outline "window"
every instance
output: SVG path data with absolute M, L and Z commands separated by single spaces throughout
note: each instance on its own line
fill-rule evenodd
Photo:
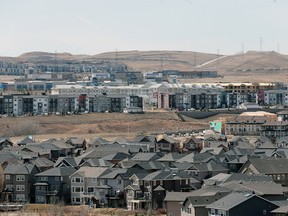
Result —
M 79 193 L 84 191 L 84 188 L 82 187 L 72 187 L 72 192 L 75 193 Z
M 25 185 L 16 185 L 16 191 L 25 191 Z
M 94 191 L 94 187 L 88 187 L 87 189 L 88 193 L 93 193 Z
M 9 191 L 13 191 L 13 185 L 6 185 L 6 189 Z
M 73 183 L 83 183 L 83 178 L 81 177 L 73 177 L 72 180 Z
M 6 180 L 9 180 L 10 179 L 10 175 L 6 175 Z
M 117 182 L 118 185 L 122 183 L 122 180 L 120 179 L 118 179 Z
M 48 181 L 48 177 L 46 176 L 40 176 L 39 179 L 39 181 Z
M 25 181 L 25 176 L 23 175 L 16 175 L 16 181 Z
M 16 196 L 16 200 L 19 201 L 25 201 L 25 194 L 17 194 Z
M 45 186 L 36 186 L 36 190 L 39 191 L 45 191 Z
M 97 182 L 97 178 L 92 178 L 92 182 L 95 183 Z
M 55 181 L 59 181 L 60 179 L 57 175 L 55 178 Z
M 139 180 L 137 179 L 133 180 L 133 184 L 132 182 L 133 185 L 138 185 L 139 184 Z

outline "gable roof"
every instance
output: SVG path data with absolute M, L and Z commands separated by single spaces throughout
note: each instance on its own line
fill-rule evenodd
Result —
M 215 202 L 220 199 L 226 195 L 226 193 L 221 193 L 217 192 L 219 193 L 209 195 L 195 196 L 188 196 L 185 200 L 182 205 L 185 205 L 186 201 L 187 202 L 191 203 L 193 207 L 205 207 L 210 204 L 214 202 Z
M 26 145 L 28 143 L 37 143 L 29 137 L 28 136 L 26 137 L 22 140 L 17 143 L 19 145 Z
M 92 167 L 110 167 L 114 164 L 101 158 L 99 159 L 89 158 L 91 159 L 89 159 L 84 162 L 83 163 L 83 164 L 87 163 Z M 80 167 L 82 165 L 81 163 Z
M 154 161 L 162 157 L 162 154 L 160 153 L 138 153 L 134 155 L 130 160 L 135 161 Z
M 59 157 L 55 163 L 55 165 L 53 166 L 57 167 L 61 166 L 63 164 L 68 167 L 68 166 L 76 168 L 81 165 L 81 163 L 85 162 L 84 161 L 83 158 L 79 157 Z
M 69 176 L 73 174 L 76 170 L 75 168 L 71 167 L 54 167 L 50 169 L 37 174 L 34 176 L 60 176 L 58 177 L 64 176 L 62 177 L 66 176 Z
M 74 172 L 71 176 L 74 176 L 75 174 L 79 174 L 83 176 L 83 177 L 90 178 L 98 178 L 101 174 L 107 170 L 107 168 L 105 167 L 81 167 L 80 169 Z
M 89 141 L 88 140 L 88 144 L 93 145 L 98 145 L 105 144 L 109 143 L 109 141 L 101 137 L 97 137 L 93 139 Z
M 177 160 L 176 162 L 186 162 L 195 163 L 208 162 L 213 156 L 214 155 L 209 152 L 204 152 L 206 153 L 191 153 Z
M 138 135 L 140 136 L 136 136 L 134 140 L 135 142 L 144 143 L 155 143 L 156 139 L 156 136 L 152 135 L 147 136 L 149 135 L 142 136 L 144 135 Z
M 263 158 L 250 158 L 249 161 L 257 170 L 259 173 L 266 174 L 273 174 L 288 173 L 288 169 L 287 162 L 288 164 L 288 159 L 284 158 L 286 159 Z
M 33 164 L 8 164 L 5 169 L 4 172 L 6 174 L 21 174 L 26 175 L 31 173 L 32 171 L 36 166 Z
M 239 205 L 244 202 L 248 201 L 250 199 L 255 197 L 255 198 L 263 200 L 267 202 L 271 203 L 271 205 L 275 205 L 273 203 L 265 199 L 254 194 L 248 193 L 241 193 L 233 192 L 215 202 L 214 202 L 206 207 L 206 208 L 213 209 L 220 209 L 228 211 L 229 210 Z

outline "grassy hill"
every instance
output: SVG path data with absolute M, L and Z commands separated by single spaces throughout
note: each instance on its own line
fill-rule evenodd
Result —
M 200 70 L 215 70 L 225 77 L 214 81 L 233 81 L 288 81 L 288 56 L 272 51 L 265 52 L 253 51 L 249 51 L 245 53 L 224 56 L 213 54 L 188 51 L 135 51 L 126 51 L 110 52 L 93 55 L 73 55 L 69 53 L 59 53 L 33 52 L 25 53 L 16 58 L 0 57 L 0 61 L 42 63 L 54 63 L 56 57 L 58 64 L 67 62 L 71 63 L 76 62 L 98 63 L 104 61 L 123 63 L 127 65 L 131 70 L 140 71 L 155 71 L 171 69 L 187 71 Z

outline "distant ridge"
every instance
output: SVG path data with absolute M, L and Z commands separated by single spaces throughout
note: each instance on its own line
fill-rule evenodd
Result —
M 22 62 L 39 63 L 54 63 L 56 59 L 59 63 L 64 62 L 75 63 L 84 61 L 92 64 L 102 61 L 106 61 L 122 63 L 126 64 L 131 70 L 140 71 L 145 71 L 174 70 L 190 71 L 197 70 L 215 70 L 224 75 L 229 75 L 267 73 L 288 73 L 288 56 L 272 51 L 246 51 L 248 52 L 238 54 L 225 56 L 221 55 L 197 52 L 189 51 L 182 51 L 160 50 L 144 51 L 133 50 L 129 51 L 107 52 L 95 55 L 75 55 L 66 52 L 60 53 L 53 53 L 37 51 L 24 53 L 17 57 L 0 57 L 0 61 Z

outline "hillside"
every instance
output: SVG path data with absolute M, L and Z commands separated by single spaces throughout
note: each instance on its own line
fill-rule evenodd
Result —
M 280 72 L 283 73 L 283 72 L 287 73 L 288 69 L 288 55 L 283 55 L 273 51 L 268 52 L 264 52 L 248 51 L 247 53 L 227 56 L 218 60 L 205 65 L 199 68 L 206 70 L 211 70 L 217 68 L 220 74 L 229 75 L 239 75 L 239 73 L 243 74 L 271 73 L 271 72 L 276 73 Z
M 245 53 L 232 55 L 223 56 L 214 54 L 186 51 L 124 51 L 110 52 L 93 55 L 73 55 L 69 53 L 59 53 L 33 52 L 25 53 L 16 58 L 6 57 L 0 57 L 0 61 L 19 62 L 26 62 L 46 64 L 50 63 L 54 64 L 56 58 L 57 64 L 66 63 L 70 64 L 82 62 L 93 64 L 94 63 L 108 62 L 115 63 L 123 63 L 127 65 L 130 70 L 141 71 L 153 71 L 166 70 L 170 69 L 175 70 L 191 71 L 196 70 L 216 70 L 219 74 L 224 75 L 224 78 L 218 78 L 212 81 L 280 81 L 288 81 L 288 56 L 272 51 L 267 52 L 249 51 Z

